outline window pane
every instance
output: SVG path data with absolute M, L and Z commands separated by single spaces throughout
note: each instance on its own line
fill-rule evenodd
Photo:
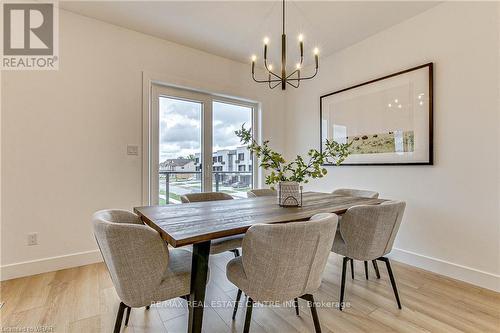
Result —
M 233 133 L 240 128 L 244 122 L 247 128 L 251 127 L 252 123 L 252 108 L 248 107 L 220 102 L 213 102 L 213 158 L 214 162 L 213 183 L 213 190 L 227 193 L 236 198 L 246 198 L 246 192 L 252 188 L 252 159 L 245 145 L 241 144 L 239 138 Z
M 201 192 L 201 126 L 202 104 L 197 102 L 181 100 L 164 97 L 160 97 L 159 100 L 159 179 L 159 204 L 174 203 L 180 203 L 180 195 L 191 193 Z

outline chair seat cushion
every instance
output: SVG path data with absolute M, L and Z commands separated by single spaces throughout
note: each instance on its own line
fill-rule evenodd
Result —
M 169 261 L 167 269 L 164 274 L 162 283 L 155 293 L 153 301 L 161 301 L 187 295 L 190 293 L 190 281 L 192 258 L 192 253 L 184 249 L 169 249 Z
M 211 254 L 218 254 L 227 251 L 236 249 L 241 247 L 244 234 L 240 234 L 242 235 L 239 235 L 224 237 L 218 239 L 212 240 L 211 244 L 210 253 Z

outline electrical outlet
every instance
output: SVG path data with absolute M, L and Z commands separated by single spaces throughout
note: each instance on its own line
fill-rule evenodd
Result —
M 38 245 L 38 233 L 30 233 L 29 235 L 28 233 L 28 237 L 27 244 L 29 246 Z
M 127 144 L 127 155 L 138 155 L 139 153 L 139 149 L 138 145 Z

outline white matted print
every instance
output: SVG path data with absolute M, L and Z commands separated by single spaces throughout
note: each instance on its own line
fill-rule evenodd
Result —
M 327 139 L 332 139 L 340 143 L 351 143 L 349 156 L 341 165 L 410 164 L 433 164 L 432 133 L 432 114 L 433 110 L 432 93 L 432 63 L 424 65 L 393 74 L 344 89 L 320 97 L 320 113 L 321 149 Z

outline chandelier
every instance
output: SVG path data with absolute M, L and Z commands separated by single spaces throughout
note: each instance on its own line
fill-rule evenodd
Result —
M 269 85 L 269 88 L 273 89 L 280 85 L 283 91 L 286 89 L 287 84 L 295 88 L 299 87 L 301 81 L 311 79 L 315 77 L 318 71 L 319 60 L 318 49 L 314 48 L 315 64 L 315 73 L 304 77 L 301 76 L 301 70 L 304 59 L 304 46 L 302 33 L 298 36 L 300 52 L 300 62 L 296 64 L 296 69 L 291 73 L 287 73 L 286 41 L 285 26 L 285 0 L 282 0 L 282 27 L 281 50 L 281 75 L 274 73 L 272 65 L 269 65 L 267 61 L 267 53 L 269 38 L 264 38 L 264 66 L 267 72 L 268 77 L 267 80 L 257 79 L 255 76 L 255 62 L 257 58 L 254 54 L 252 57 L 252 77 L 255 82 L 260 83 L 265 83 Z

